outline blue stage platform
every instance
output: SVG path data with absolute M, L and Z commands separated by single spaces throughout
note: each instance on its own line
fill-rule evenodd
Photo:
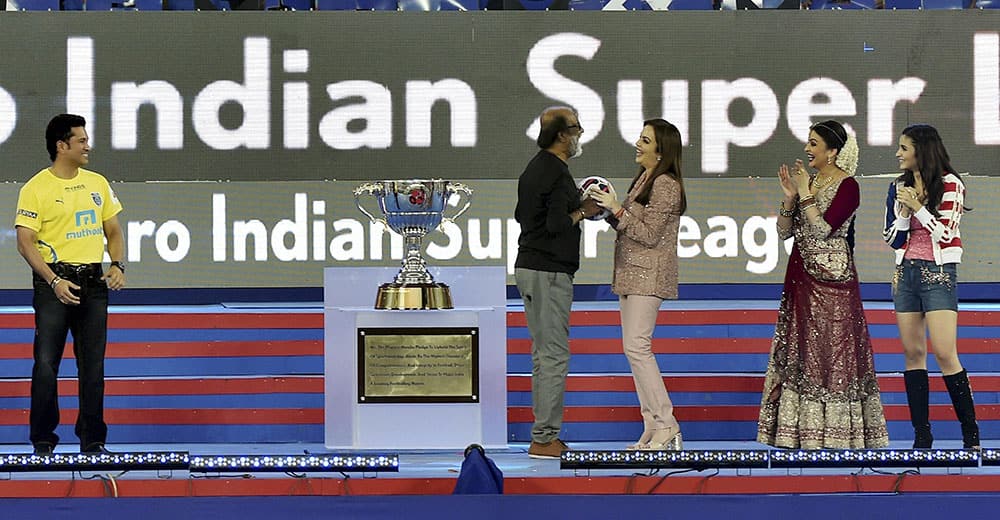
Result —
M 321 443 L 323 438 L 323 317 L 320 303 L 247 303 L 188 306 L 113 306 L 111 311 L 107 368 L 107 418 L 111 426 L 110 443 Z M 656 330 L 653 346 L 689 441 L 741 441 L 755 438 L 757 411 L 776 313 L 775 301 L 665 301 Z M 565 428 L 565 440 L 577 442 L 625 442 L 637 437 L 642 427 L 628 365 L 621 352 L 619 318 L 615 302 L 583 302 L 574 304 L 571 320 L 571 357 Z M 972 380 L 984 440 L 1000 438 L 1000 304 L 963 303 L 960 314 L 959 349 Z M 0 444 L 19 444 L 26 440 L 33 318 L 29 307 L 0 307 Z M 892 311 L 886 302 L 867 302 L 866 309 L 892 439 L 909 439 L 911 434 L 900 372 L 903 367 Z M 528 442 L 530 425 L 530 341 L 519 300 L 511 300 L 508 312 L 508 441 Z M 960 437 L 942 381 L 932 377 L 932 413 L 936 437 L 943 440 Z M 63 423 L 59 435 L 71 440 L 76 408 L 75 369 L 70 348 L 61 372 Z
M 321 304 L 312 302 L 254 302 L 210 305 L 112 306 L 109 333 L 107 400 L 110 448 L 119 451 L 183 450 L 193 454 L 323 454 L 323 317 Z M 581 473 L 559 469 L 559 461 L 536 461 L 525 456 L 530 426 L 530 345 L 519 300 L 508 302 L 508 449 L 489 452 L 505 473 L 508 494 L 676 494 L 893 493 L 1000 492 L 1000 472 L 993 467 L 877 472 L 869 469 L 729 471 L 649 475 L 614 469 Z M 665 302 L 653 344 L 684 431 L 686 449 L 766 449 L 753 441 L 761 387 L 776 313 L 776 302 L 755 300 Z M 574 303 L 571 319 L 571 362 L 564 437 L 577 449 L 620 449 L 639 435 L 641 424 L 631 376 L 621 351 L 617 306 L 612 301 Z M 461 451 L 401 451 L 399 473 L 366 477 L 223 475 L 212 478 L 133 472 L 116 479 L 118 496 L 149 497 L 276 495 L 419 495 L 451 493 L 462 459 Z M 1000 439 L 1000 305 L 970 302 L 961 306 L 959 349 L 971 374 L 985 447 Z M 1 451 L 26 453 L 32 318 L 30 307 L 0 307 L 0 446 Z M 911 437 L 901 377 L 902 362 L 891 309 L 886 302 L 866 302 L 893 448 L 909 448 Z M 68 474 L 19 473 L 0 483 L 0 496 L 109 496 L 106 480 L 82 481 Z M 960 448 L 960 433 L 940 378 L 932 378 L 932 413 L 937 448 Z M 65 442 L 56 452 L 73 452 L 76 406 L 74 368 L 70 349 L 61 376 L 63 423 L 59 431 Z

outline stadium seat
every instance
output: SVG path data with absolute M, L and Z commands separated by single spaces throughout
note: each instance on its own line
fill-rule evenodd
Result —
M 713 0 L 673 0 L 668 6 L 668 10 L 713 10 Z
M 929 10 L 952 9 L 964 9 L 969 0 L 923 0 L 923 8 Z
M 918 9 L 922 8 L 922 0 L 886 0 L 885 5 L 885 9 Z
M 568 10 L 583 11 L 602 10 L 605 5 L 607 4 L 608 0 L 569 0 L 568 6 Z
M 441 11 L 441 0 L 398 0 L 397 5 L 398 10 L 405 11 Z
M 357 9 L 364 10 L 375 10 L 379 11 L 386 10 L 393 11 L 398 9 L 398 5 L 396 0 L 357 0 Z
M 440 0 L 440 11 L 473 11 L 482 10 L 479 0 Z
M 800 9 L 800 0 L 720 0 L 720 10 L 746 10 L 769 9 Z
M 1000 9 L 1000 0 L 977 0 L 975 6 L 979 8 L 986 9 Z
M 389 10 L 393 11 L 398 9 L 398 5 L 396 0 L 315 0 L 314 8 L 317 10 Z
M 63 0 L 62 10 L 69 11 L 81 11 L 85 9 L 84 0 Z
M 835 10 L 839 9 L 846 10 L 871 9 L 875 9 L 875 4 L 874 0 L 824 0 L 819 0 L 819 2 L 814 1 L 813 4 L 812 9 L 820 9 Z M 823 6 L 817 6 L 822 2 Z
M 230 10 L 230 5 L 228 0 L 163 0 L 163 10 L 179 11 L 200 10 L 210 11 L 211 10 Z M 138 10 L 144 10 L 138 5 L 141 0 L 136 0 L 137 6 Z M 156 1 L 154 0 L 145 0 L 148 1 Z
M 314 9 L 313 0 L 265 0 L 264 7 L 267 10 L 289 9 L 299 11 L 306 11 Z
M 21 10 L 30 11 L 56 11 L 60 10 L 59 0 L 21 0 L 17 3 Z
M 403 11 L 476 11 L 481 9 L 479 5 L 479 0 L 398 0 L 398 10 Z
M 315 0 L 315 10 L 357 10 L 357 4 L 356 0 Z
M 132 10 L 158 11 L 163 10 L 163 4 L 164 0 L 132 0 L 131 4 L 127 6 L 123 3 L 127 0 L 83 0 L 84 9 L 88 11 Z M 75 10 L 68 7 L 71 2 L 76 2 L 80 0 L 63 0 L 63 6 L 64 10 Z
M 569 0 L 502 0 L 503 10 L 534 10 L 538 11 L 551 10 L 568 10 Z
M 763 0 L 761 4 L 761 8 L 766 9 L 792 9 L 796 10 L 801 9 L 802 5 L 800 0 Z M 811 9 L 818 9 L 817 4 L 825 2 L 827 0 L 813 0 Z

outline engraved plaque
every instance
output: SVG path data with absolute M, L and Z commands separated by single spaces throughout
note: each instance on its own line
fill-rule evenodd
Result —
M 461 403 L 478 402 L 478 328 L 358 328 L 358 403 L 450 402 Z

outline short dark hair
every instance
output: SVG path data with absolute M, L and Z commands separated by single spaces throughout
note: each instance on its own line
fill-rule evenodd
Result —
M 552 146 L 561 132 L 565 132 L 569 130 L 569 123 L 565 115 L 561 114 L 555 114 L 548 122 L 548 124 L 542 124 L 536 142 L 539 148 L 544 150 Z
M 86 126 L 86 121 L 82 116 L 71 114 L 60 114 L 51 119 L 46 129 L 46 146 L 51 160 L 55 160 L 57 156 L 57 143 L 61 141 L 65 142 L 73 136 L 73 128 Z

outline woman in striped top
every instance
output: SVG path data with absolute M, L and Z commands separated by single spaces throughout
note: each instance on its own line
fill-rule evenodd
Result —
M 896 155 L 903 173 L 889 186 L 886 201 L 884 239 L 895 250 L 897 267 L 892 283 L 894 305 L 905 359 L 904 378 L 912 424 L 915 431 L 914 448 L 931 448 L 933 440 L 929 420 L 929 386 L 927 366 L 927 332 L 962 431 L 964 447 L 978 449 L 980 444 L 972 393 L 966 371 L 959 361 L 957 351 L 957 265 L 961 262 L 962 248 L 959 225 L 964 207 L 965 187 L 950 164 L 950 158 L 936 129 L 927 124 L 915 124 L 903 129 Z

